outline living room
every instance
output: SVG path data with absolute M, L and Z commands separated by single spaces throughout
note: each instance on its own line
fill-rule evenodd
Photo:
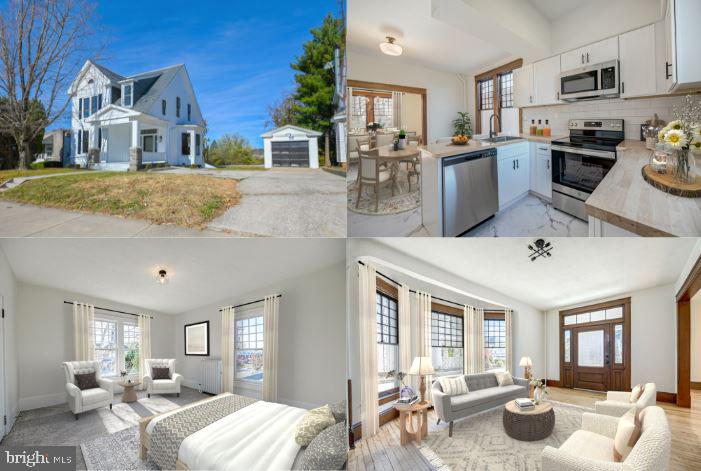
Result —
M 540 469 L 548 470 L 585 469 L 687 470 L 700 469 L 701 395 L 698 373 L 701 357 L 696 341 L 701 322 L 701 239 L 629 239 L 577 240 L 551 239 L 470 240 L 354 239 L 348 241 L 348 337 L 349 421 L 352 433 L 349 469 L 478 469 L 495 470 Z M 514 400 L 526 398 L 533 402 L 521 409 Z

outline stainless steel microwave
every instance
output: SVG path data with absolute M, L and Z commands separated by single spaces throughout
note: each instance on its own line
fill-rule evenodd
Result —
M 615 98 L 620 96 L 619 60 L 615 60 L 563 72 L 560 75 L 560 99 L 566 101 L 573 101 L 593 99 Z

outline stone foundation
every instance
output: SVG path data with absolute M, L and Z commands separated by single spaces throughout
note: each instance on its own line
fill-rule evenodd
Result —
M 129 152 L 130 157 L 129 166 L 129 171 L 137 171 L 143 168 L 143 153 L 141 147 L 130 147 Z

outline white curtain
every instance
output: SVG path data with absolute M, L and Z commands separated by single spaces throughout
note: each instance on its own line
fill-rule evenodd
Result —
M 95 353 L 94 348 L 95 344 L 94 331 L 94 306 L 74 301 L 73 306 L 74 347 L 74 360 L 79 361 L 90 361 L 95 359 Z
M 402 123 L 401 115 L 402 111 L 402 98 L 403 96 L 401 92 L 392 92 L 393 103 L 393 107 L 394 127 L 401 129 Z
M 464 370 L 465 374 L 473 374 L 477 372 L 476 359 L 476 339 L 474 334 L 475 326 L 475 308 L 471 306 L 465 305 L 464 308 L 463 326 L 464 340 L 463 338 L 464 350 Z
M 151 345 L 151 320 L 150 316 L 143 314 L 139 314 L 138 318 L 139 340 L 139 381 L 143 390 L 144 385 L 143 379 L 146 372 L 145 360 L 152 358 Z
M 276 402 L 277 400 L 278 358 L 278 327 L 279 305 L 279 296 L 276 295 L 266 296 L 264 303 L 264 350 L 263 381 L 262 400 L 270 402 Z
M 506 370 L 510 372 L 514 376 L 513 365 L 513 346 L 512 317 L 513 311 L 510 309 L 505 309 L 505 325 L 506 347 Z
M 234 341 L 235 319 L 235 307 L 229 306 L 222 309 L 221 347 L 222 357 L 222 392 L 228 392 L 233 393 L 234 379 Z
M 377 434 L 379 430 L 378 389 L 377 348 L 376 290 L 376 270 L 371 266 L 359 264 L 359 318 L 360 358 L 360 383 L 361 395 L 360 399 L 361 409 L 362 434 L 363 438 L 368 438 Z
M 407 374 L 411 366 L 413 359 L 411 349 L 411 334 L 412 336 L 411 322 L 410 288 L 406 285 L 400 285 L 398 296 L 398 322 L 399 336 L 398 340 L 399 344 L 399 371 Z M 408 376 L 404 380 L 405 384 L 411 384 L 408 379 L 412 378 Z
M 432 298 L 429 293 L 421 292 L 417 292 L 418 318 L 418 327 L 419 331 L 418 340 L 418 351 L 417 356 L 428 357 L 432 357 L 431 344 L 431 310 Z M 426 375 L 425 378 L 426 389 L 425 400 L 430 402 L 432 399 L 431 389 L 432 375 Z
M 483 333 L 484 319 L 484 308 L 475 308 L 475 331 L 476 357 L 476 373 L 482 373 L 485 371 L 484 358 L 484 337 Z

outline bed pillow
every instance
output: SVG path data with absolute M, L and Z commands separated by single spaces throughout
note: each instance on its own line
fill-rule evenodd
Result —
M 498 382 L 499 387 L 504 386 L 512 385 L 514 384 L 513 379 L 510 373 L 510 372 L 507 371 L 503 373 L 496 373 L 496 377 Z
M 74 374 L 75 380 L 75 384 L 79 389 L 84 390 L 88 389 L 99 388 L 96 378 L 95 371 L 90 373 L 80 374 Z
M 641 434 L 641 426 L 636 420 L 636 407 L 632 407 L 629 411 L 620 418 L 618 424 L 614 440 L 614 462 L 623 462 L 631 452 Z
M 438 378 L 438 380 L 444 393 L 449 396 L 462 395 L 466 394 L 469 392 L 467 384 L 463 375 L 458 376 L 450 377 L 442 377 Z
M 340 422 L 325 429 L 318 434 L 311 442 L 304 452 L 301 464 L 301 469 L 306 470 L 342 470 L 347 459 L 346 422 Z
M 347 401 L 343 400 L 339 402 L 330 405 L 331 412 L 334 417 L 336 423 L 345 422 L 346 420 L 346 402 Z
M 333 415 L 329 406 L 327 405 L 308 411 L 298 423 L 295 434 L 295 439 L 296 443 L 302 446 L 308 446 L 319 433 L 328 427 L 335 424 L 335 420 Z
M 169 368 L 165 367 L 153 367 L 152 370 L 152 378 L 153 380 L 157 380 L 170 379 L 170 377 Z

